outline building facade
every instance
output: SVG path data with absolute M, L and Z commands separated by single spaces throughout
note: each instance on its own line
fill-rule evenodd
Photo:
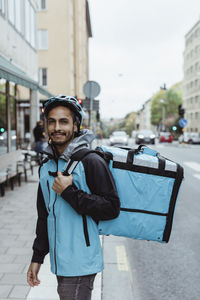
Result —
M 38 39 L 39 77 L 40 83 L 43 87 L 48 89 L 54 95 L 63 93 L 83 98 L 83 85 L 88 79 L 88 38 L 92 36 L 91 30 L 89 10 L 87 0 L 61 0 L 57 1 L 51 0 L 39 0 L 38 3 L 39 8 L 38 13 Z
M 136 129 L 139 130 L 150 130 L 152 129 L 151 120 L 151 99 L 149 99 L 143 104 L 142 108 L 138 111 L 137 110 L 136 119 Z
M 30 135 L 34 127 L 39 118 L 39 107 L 38 94 L 39 92 L 47 96 L 50 94 L 38 85 L 38 69 L 37 46 L 37 28 L 36 24 L 37 16 L 37 0 L 28 0 L 24 1 L 12 0 L 8 1 L 4 0 L 0 0 L 0 27 L 2 32 L 0 42 L 0 154 L 13 151 L 22 146 L 21 143 L 28 131 Z M 25 99 L 28 104 L 28 111 L 22 104 Z
M 187 132 L 200 132 L 200 19 L 191 29 L 185 36 L 184 62 L 184 69 L 183 92 L 183 106 L 185 110 L 185 118 L 187 121 L 187 125 L 184 130 Z

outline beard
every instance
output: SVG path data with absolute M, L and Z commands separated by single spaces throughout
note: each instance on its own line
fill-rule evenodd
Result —
M 54 139 L 54 136 L 55 132 L 54 132 L 50 135 L 51 141 L 51 143 L 55 146 L 63 146 L 68 144 L 73 140 L 74 136 L 74 131 L 71 132 L 67 134 L 68 133 L 56 132 L 64 136 L 65 137 L 64 139 L 60 141 L 58 139 L 58 141 Z

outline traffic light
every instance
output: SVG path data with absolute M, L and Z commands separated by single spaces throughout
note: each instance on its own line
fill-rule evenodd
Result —
M 77 98 L 78 101 L 81 106 L 83 107 L 83 100 L 81 98 Z
M 175 131 L 177 130 L 177 126 L 172 126 L 172 130 Z
M 181 103 L 178 107 L 178 110 L 179 116 L 184 117 L 185 109 L 183 108 L 182 107 Z
M 0 129 L 0 133 L 4 133 L 5 130 L 2 126 Z

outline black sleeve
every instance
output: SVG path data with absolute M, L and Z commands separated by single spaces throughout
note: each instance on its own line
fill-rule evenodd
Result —
M 87 184 L 91 192 L 91 195 L 81 190 L 78 190 L 74 184 L 70 186 L 63 191 L 61 195 L 76 211 L 77 213 L 90 216 L 97 221 L 102 220 L 107 220 L 115 218 L 119 215 L 120 203 L 114 180 L 111 173 L 105 160 L 95 153 L 91 153 L 84 158 L 82 162 L 84 166 Z
M 43 263 L 45 255 L 49 252 L 49 245 L 47 227 L 47 218 L 48 214 L 46 208 L 41 188 L 39 183 L 37 198 L 37 208 L 38 216 L 36 230 L 36 237 L 33 244 L 33 252 L 34 250 L 31 262 Z

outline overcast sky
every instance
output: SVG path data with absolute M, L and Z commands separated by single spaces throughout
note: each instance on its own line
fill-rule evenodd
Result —
M 182 80 L 183 76 L 183 63 L 184 39 L 185 35 L 200 18 L 200 0 L 89 0 L 93 38 L 90 39 L 89 44 L 90 68 L 89 80 L 97 81 L 101 87 L 101 94 L 97 97 L 100 101 L 100 106 L 101 118 L 118 117 L 125 117 L 126 114 L 132 111 L 136 111 L 142 107 L 142 104 L 158 91 L 159 87 L 165 82 L 168 87 L 177 82 Z

